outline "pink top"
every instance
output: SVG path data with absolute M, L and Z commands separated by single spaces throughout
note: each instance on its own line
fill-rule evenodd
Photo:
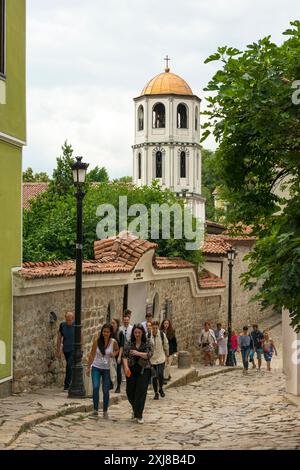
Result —
M 231 337 L 231 345 L 232 349 L 233 349 L 237 350 L 238 348 L 238 336 L 236 335 L 232 336 Z

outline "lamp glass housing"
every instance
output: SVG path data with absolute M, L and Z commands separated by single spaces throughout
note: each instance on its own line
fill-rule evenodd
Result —
M 89 165 L 85 163 L 82 162 L 82 157 L 76 157 L 76 162 L 72 167 L 74 184 L 76 185 L 85 183 L 86 179 L 87 169 Z
M 233 262 L 235 258 L 236 252 L 237 251 L 233 248 L 231 248 L 227 250 L 227 254 L 228 260 L 229 262 Z

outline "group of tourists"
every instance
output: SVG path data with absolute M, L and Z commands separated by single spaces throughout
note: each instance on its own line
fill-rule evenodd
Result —
M 113 318 L 111 322 L 103 325 L 100 332 L 94 339 L 89 356 L 86 374 L 91 377 L 93 388 L 93 408 L 92 417 L 97 418 L 99 413 L 99 396 L 101 381 L 103 394 L 103 418 L 108 419 L 108 412 L 110 397 L 110 392 L 114 386 L 112 382 L 112 376 L 116 374 L 116 386 L 115 393 L 121 393 L 123 375 L 126 379 L 126 394 L 132 409 L 132 419 L 141 425 L 143 421 L 143 415 L 148 389 L 153 388 L 155 401 L 165 397 L 164 386 L 171 378 L 171 366 L 173 357 L 177 350 L 177 343 L 175 332 L 169 319 L 163 320 L 161 324 L 153 319 L 152 314 L 148 313 L 143 323 L 131 325 L 131 310 L 125 309 L 122 318 L 122 322 L 117 318 Z M 66 374 L 64 390 L 69 390 L 72 374 L 72 355 L 74 339 L 74 318 L 72 313 L 67 313 L 65 322 L 60 325 L 57 344 L 57 355 L 60 354 L 61 343 L 63 340 L 63 350 L 66 361 Z
M 236 331 L 232 329 L 231 338 L 231 355 L 233 364 L 237 366 L 236 352 L 241 353 L 244 373 L 248 372 L 250 361 L 253 367 L 260 371 L 262 366 L 262 355 L 267 363 L 267 370 L 271 372 L 271 362 L 274 352 L 277 356 L 277 350 L 275 344 L 268 331 L 261 332 L 257 324 L 253 324 L 253 328 L 250 334 L 248 326 L 244 326 L 241 334 L 237 335 Z M 216 330 L 212 329 L 209 322 L 205 322 L 199 338 L 199 345 L 202 349 L 205 366 L 211 365 L 215 365 L 218 359 L 220 366 L 224 366 L 226 358 L 228 354 L 228 332 L 223 328 L 221 323 L 217 323 Z M 255 354 L 258 362 L 258 369 L 255 362 Z
M 177 352 L 177 342 L 175 332 L 170 319 L 164 319 L 161 324 L 154 320 L 151 313 L 147 313 L 145 321 L 141 323 L 132 325 L 131 320 L 131 311 L 127 309 L 123 312 L 122 321 L 114 317 L 111 322 L 103 325 L 100 332 L 95 338 L 88 358 L 87 375 L 91 376 L 93 388 L 93 404 L 94 410 L 91 417 L 98 417 L 99 409 L 99 396 L 101 381 L 103 394 L 103 417 L 107 420 L 110 396 L 110 391 L 114 388 L 113 377 L 116 377 L 116 384 L 115 393 L 120 393 L 123 379 L 126 380 L 126 394 L 132 409 L 132 419 L 143 424 L 143 415 L 148 389 L 153 388 L 155 401 L 165 397 L 164 386 L 171 378 L 171 366 L 173 357 Z M 234 329 L 231 335 L 231 356 L 233 364 L 237 365 L 236 352 L 241 353 L 244 371 L 248 372 L 250 361 L 253 367 L 261 371 L 263 355 L 267 364 L 267 370 L 271 372 L 271 362 L 273 354 L 277 352 L 274 342 L 267 331 L 261 332 L 255 323 L 250 334 L 246 325 L 241 334 L 237 335 Z M 216 329 L 212 329 L 209 322 L 205 322 L 199 338 L 199 345 L 202 351 L 205 366 L 214 365 L 218 359 L 220 366 L 224 366 L 228 351 L 228 332 L 217 322 Z M 57 357 L 61 355 L 61 344 L 66 362 L 66 372 L 64 386 L 64 390 L 68 391 L 71 384 L 75 327 L 73 313 L 66 313 L 66 321 L 60 324 L 57 342 Z M 255 362 L 257 357 L 257 367 Z

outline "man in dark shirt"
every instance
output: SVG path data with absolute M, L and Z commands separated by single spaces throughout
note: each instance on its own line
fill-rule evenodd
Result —
M 73 356 L 75 335 L 75 328 L 74 315 L 71 311 L 65 314 L 65 322 L 60 323 L 57 341 L 57 347 L 56 354 L 59 359 L 61 356 L 61 346 L 63 342 L 63 346 L 62 349 L 65 357 L 66 363 L 66 371 L 64 385 L 64 391 L 68 391 L 71 383 L 72 375 Z
M 258 370 L 261 370 L 262 360 L 262 355 L 263 351 L 262 346 L 262 341 L 264 336 L 262 332 L 258 329 L 258 325 L 254 323 L 253 328 L 253 329 L 251 333 L 252 342 L 254 350 L 253 351 L 253 357 L 252 362 L 253 368 L 257 368 L 254 359 L 254 353 L 255 351 L 257 356 L 258 362 Z

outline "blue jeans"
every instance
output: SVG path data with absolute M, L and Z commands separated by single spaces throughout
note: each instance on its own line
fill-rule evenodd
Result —
M 237 350 L 236 349 L 232 349 L 232 357 L 234 365 L 237 366 L 236 353 Z
M 93 392 L 93 400 L 94 410 L 98 411 L 99 407 L 99 396 L 101 377 L 102 379 L 103 401 L 103 412 L 107 412 L 109 404 L 110 380 L 110 370 L 101 369 L 95 368 L 97 367 L 92 367 L 92 371 L 91 376 L 92 374 Z
M 242 346 L 241 350 L 243 365 L 244 369 L 248 371 L 249 363 L 248 359 L 250 351 L 250 347 L 243 348 Z

